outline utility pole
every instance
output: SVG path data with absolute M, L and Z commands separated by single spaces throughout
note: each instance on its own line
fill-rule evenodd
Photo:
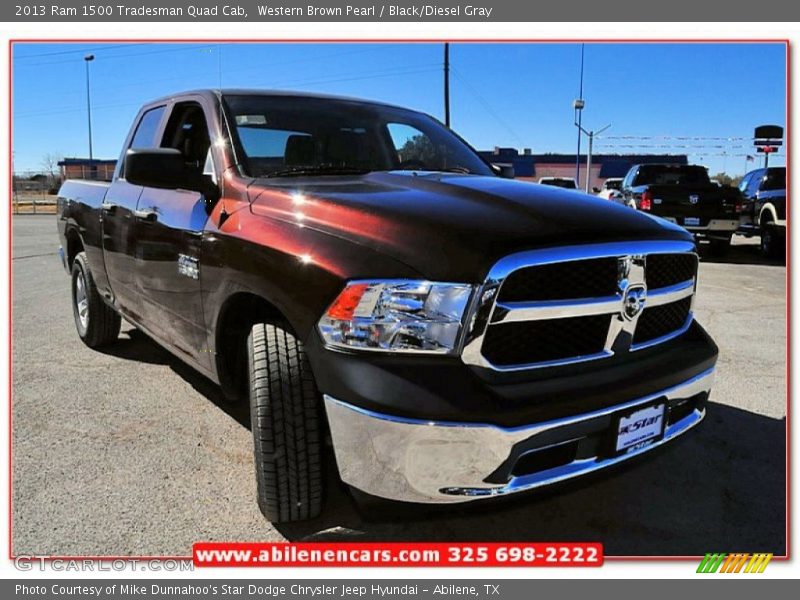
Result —
M 450 100 L 449 77 L 450 66 L 449 53 L 449 43 L 444 43 L 444 99 L 445 121 L 445 125 L 450 129 Z
M 90 80 L 89 63 L 95 59 L 93 54 L 87 54 L 84 58 L 86 69 L 86 87 L 87 107 L 88 129 L 89 152 L 90 170 L 93 165 L 92 121 L 91 112 Z
M 574 101 L 573 106 L 576 114 L 575 116 L 575 120 L 578 130 L 576 160 L 576 185 L 580 186 L 580 163 L 581 141 L 581 133 L 582 111 L 585 105 L 583 97 L 584 63 L 584 58 L 585 44 L 581 44 L 581 61 L 580 72 L 579 97 Z

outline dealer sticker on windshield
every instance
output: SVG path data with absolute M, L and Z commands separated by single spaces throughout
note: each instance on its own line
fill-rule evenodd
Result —
M 699 226 L 700 224 L 700 219 L 697 217 L 685 217 L 684 220 L 684 225 L 691 226 Z
M 626 452 L 651 443 L 659 438 L 663 434 L 665 407 L 664 403 L 641 409 L 629 415 L 620 418 L 616 446 L 617 452 Z

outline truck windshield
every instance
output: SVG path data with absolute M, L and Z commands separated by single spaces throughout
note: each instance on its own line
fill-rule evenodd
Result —
M 433 118 L 423 114 L 394 107 L 337 99 L 290 96 L 246 95 L 225 95 L 225 99 L 241 161 L 248 175 L 256 177 L 283 177 L 317 175 L 342 175 L 394 170 L 440 171 L 492 175 L 492 171 L 474 151 L 457 136 Z
M 675 185 L 698 184 L 710 184 L 710 180 L 706 169 L 700 166 L 686 165 L 642 165 L 639 169 L 634 185 Z

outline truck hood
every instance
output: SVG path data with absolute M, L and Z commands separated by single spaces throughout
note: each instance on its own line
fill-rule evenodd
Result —
M 492 265 L 503 256 L 523 250 L 604 242 L 652 239 L 692 240 L 686 231 L 665 221 L 600 198 L 554 187 L 493 177 L 446 173 L 396 171 L 371 173 L 363 176 L 259 179 L 250 186 L 251 210 L 255 214 L 315 229 L 370 248 L 402 262 L 427 278 L 466 281 L 481 281 Z

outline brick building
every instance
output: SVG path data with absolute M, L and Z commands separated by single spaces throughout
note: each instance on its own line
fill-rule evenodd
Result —
M 101 159 L 96 159 L 90 160 L 86 158 L 65 158 L 58 163 L 62 180 L 67 179 L 89 179 L 103 181 L 111 181 L 116 165 L 117 160 L 109 159 L 105 160 Z

